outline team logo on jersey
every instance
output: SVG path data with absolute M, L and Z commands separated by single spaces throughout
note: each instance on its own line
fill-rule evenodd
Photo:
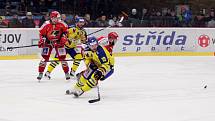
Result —
M 209 46 L 210 42 L 210 40 L 209 36 L 205 35 L 201 35 L 198 39 L 198 43 L 201 47 L 205 48 L 205 47 Z

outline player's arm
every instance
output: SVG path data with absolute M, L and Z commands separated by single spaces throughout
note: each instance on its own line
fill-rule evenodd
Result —
M 100 52 L 99 56 L 98 54 L 99 60 L 101 64 L 98 68 L 94 75 L 94 78 L 97 80 L 99 80 L 102 76 L 103 75 L 107 74 L 106 73 L 110 68 L 110 55 L 108 51 L 104 48 L 103 47 L 99 47 L 100 49 L 98 50 L 100 51 L 99 54 Z
M 87 37 L 87 32 L 83 29 L 82 31 L 81 29 L 80 37 L 81 43 L 86 43 Z
M 38 47 L 41 48 L 45 46 L 46 38 L 47 30 L 48 24 L 47 20 L 41 27 L 39 31 L 39 36 L 40 38 L 38 42 Z
M 92 57 L 92 51 L 88 50 L 85 50 L 84 53 L 84 61 L 87 67 L 89 67 L 87 66 L 91 63 Z

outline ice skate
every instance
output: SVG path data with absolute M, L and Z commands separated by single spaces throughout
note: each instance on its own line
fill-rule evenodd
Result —
M 43 74 L 44 73 L 40 72 L 37 78 L 39 81 L 42 79 L 43 75 Z
M 50 80 L 51 79 L 50 74 L 51 73 L 47 71 L 44 76 L 48 79 Z
M 66 80 L 69 80 L 70 78 L 70 77 L 69 73 L 65 73 Z
M 85 92 L 80 89 L 69 89 L 71 90 L 66 90 L 66 95 L 73 95 L 77 98 L 83 94 Z
M 75 72 L 72 70 L 71 69 L 70 76 L 72 79 L 76 79 L 77 78 Z

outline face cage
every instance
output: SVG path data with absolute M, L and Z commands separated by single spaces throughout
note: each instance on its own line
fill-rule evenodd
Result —
M 85 24 L 85 22 L 77 22 L 77 26 L 80 28 L 82 28 Z
M 54 23 L 56 23 L 61 19 L 57 17 L 53 17 L 52 19 L 51 17 L 51 21 Z
M 109 44 L 114 44 L 112 45 L 116 44 L 117 40 L 118 39 L 110 37 L 108 38 Z
M 98 44 L 89 45 L 91 44 L 88 45 L 90 49 L 95 51 L 97 49 L 98 45 Z

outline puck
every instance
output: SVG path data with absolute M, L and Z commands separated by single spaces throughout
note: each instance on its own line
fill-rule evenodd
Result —
M 205 90 L 207 87 L 207 85 L 205 85 L 204 88 Z

